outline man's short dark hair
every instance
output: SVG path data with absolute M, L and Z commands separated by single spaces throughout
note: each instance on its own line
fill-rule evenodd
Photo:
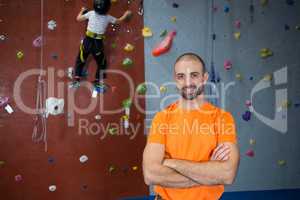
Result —
M 174 67 L 176 63 L 184 59 L 189 59 L 196 60 L 202 64 L 203 68 L 203 74 L 207 72 L 205 63 L 202 58 L 198 55 L 194 53 L 190 52 L 186 52 L 188 53 L 185 53 L 179 56 L 176 60 L 174 65 Z

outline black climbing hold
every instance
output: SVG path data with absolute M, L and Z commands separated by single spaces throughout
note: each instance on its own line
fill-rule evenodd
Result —
M 178 8 L 180 6 L 176 3 L 174 3 L 172 4 L 173 8 Z

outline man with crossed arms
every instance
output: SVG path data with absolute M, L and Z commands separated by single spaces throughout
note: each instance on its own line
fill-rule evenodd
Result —
M 237 144 L 235 125 L 234 120 L 231 114 L 207 102 L 204 95 L 204 86 L 208 79 L 208 74 L 206 70 L 204 61 L 197 54 L 191 53 L 185 53 L 176 60 L 174 67 L 174 77 L 177 88 L 181 94 L 181 98 L 156 114 L 153 119 L 143 156 L 143 164 L 144 180 L 147 185 L 154 185 L 154 190 L 156 194 L 156 200 L 215 200 L 219 199 L 224 191 L 224 185 L 229 185 L 233 183 L 235 178 L 239 163 L 239 150 Z

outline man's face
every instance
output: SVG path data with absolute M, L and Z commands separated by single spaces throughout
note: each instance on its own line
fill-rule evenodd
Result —
M 180 92 L 183 98 L 187 100 L 192 100 L 196 98 L 198 96 L 204 93 L 204 86 L 208 78 L 208 74 L 207 73 L 203 73 L 203 67 L 201 63 L 199 61 L 191 59 L 184 59 L 182 60 L 181 60 L 175 64 L 175 68 L 174 77 L 176 82 L 177 88 Z

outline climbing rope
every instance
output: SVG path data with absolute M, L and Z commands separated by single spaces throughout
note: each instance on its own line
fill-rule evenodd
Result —
M 45 152 L 47 152 L 47 130 L 46 109 L 46 97 L 47 93 L 46 86 L 46 82 L 43 78 L 44 64 L 43 65 L 44 47 L 43 48 L 44 40 L 44 0 L 41 0 L 41 40 L 42 42 L 40 54 L 40 73 L 38 79 L 37 87 L 36 106 L 36 115 L 34 119 L 34 124 L 32 136 L 32 140 L 37 143 L 43 141 L 45 145 Z

